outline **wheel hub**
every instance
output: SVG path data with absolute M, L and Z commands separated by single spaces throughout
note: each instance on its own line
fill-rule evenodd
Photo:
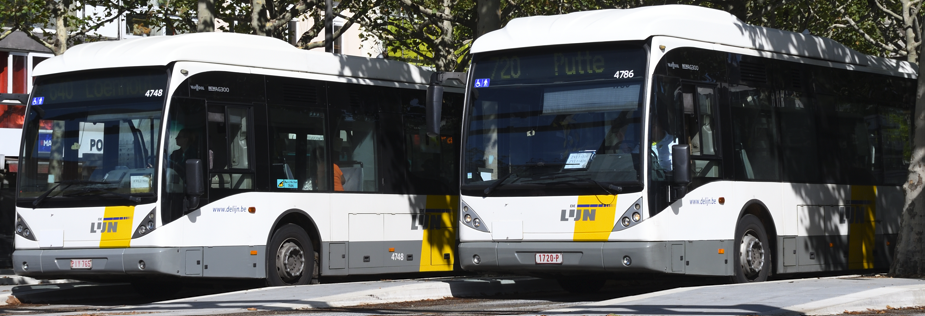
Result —
M 303 272 L 305 260 L 303 251 L 299 244 L 294 239 L 288 239 L 281 244 L 277 252 L 277 258 L 276 262 L 278 272 L 280 277 L 287 282 L 291 282 L 300 278 Z
M 749 232 L 742 238 L 740 246 L 740 262 L 743 272 L 748 275 L 758 274 L 764 266 L 765 255 L 763 246 L 760 240 Z

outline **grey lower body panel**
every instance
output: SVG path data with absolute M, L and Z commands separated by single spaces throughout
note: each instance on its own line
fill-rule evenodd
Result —
M 467 271 L 537 274 L 576 274 L 605 272 L 612 273 L 665 273 L 703 275 L 729 275 L 733 274 L 731 241 L 667 241 L 663 242 L 478 242 L 460 243 L 459 248 L 459 258 L 461 267 Z M 561 264 L 536 264 L 536 253 L 554 253 L 561 254 L 563 259 Z M 480 260 L 479 264 L 474 263 L 473 258 L 476 254 Z M 629 258 L 629 265 L 624 264 L 624 257 Z
M 320 273 L 325 276 L 393 273 L 407 273 L 418 272 L 422 271 L 422 265 L 439 264 L 435 259 L 422 253 L 423 241 L 370 241 L 368 242 L 322 242 Z M 450 256 L 456 255 L 450 252 Z
M 776 260 L 778 273 L 794 273 L 874 269 L 883 270 L 889 268 L 893 257 L 897 236 L 896 234 L 877 234 L 872 241 L 874 243 L 869 245 L 852 244 L 848 235 L 817 236 L 778 236 L 777 253 L 781 255 L 782 260 Z M 870 253 L 861 253 L 868 250 Z M 856 253 L 852 256 L 853 249 Z
M 228 278 L 265 278 L 266 272 L 264 246 L 228 246 L 222 247 L 132 248 L 94 249 L 60 249 L 16 250 L 13 254 L 13 266 L 15 274 L 43 279 L 56 278 L 83 279 L 124 279 L 154 277 L 205 277 Z M 71 269 L 71 261 L 77 259 L 91 259 L 92 267 L 88 269 Z

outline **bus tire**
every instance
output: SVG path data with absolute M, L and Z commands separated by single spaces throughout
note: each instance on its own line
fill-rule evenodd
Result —
M 268 247 L 267 272 L 267 285 L 272 286 L 297 285 L 309 284 L 314 270 L 314 250 L 309 236 L 301 227 L 295 224 L 286 224 L 275 231 Z
M 606 284 L 606 279 L 598 277 L 599 278 L 585 277 L 564 277 L 562 278 L 558 278 L 557 281 L 561 288 L 570 293 L 577 294 L 589 294 L 598 292 Z
M 747 214 L 737 222 L 734 245 L 734 268 L 733 283 L 740 283 L 759 282 L 766 281 L 770 273 L 771 263 L 771 254 L 767 237 L 763 224 L 755 215 Z

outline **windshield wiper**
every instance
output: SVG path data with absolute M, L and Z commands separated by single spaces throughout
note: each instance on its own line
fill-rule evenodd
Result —
M 52 192 L 58 188 L 64 182 L 58 182 L 55 186 L 48 190 L 44 192 L 39 196 L 32 202 L 33 207 L 37 207 L 40 204 L 45 201 L 45 200 L 49 195 Z M 62 191 L 66 189 L 72 185 L 74 183 L 66 183 L 65 187 L 61 189 L 63 190 Z
M 111 195 L 122 198 L 128 200 L 137 204 L 141 202 L 141 198 L 130 195 L 107 190 L 103 188 L 89 188 L 78 191 L 78 193 L 66 195 L 69 196 L 77 196 L 90 195 L 93 193 L 99 193 L 94 195 L 102 195 L 106 194 Z
M 486 188 L 484 189 L 483 193 L 483 197 L 487 197 L 492 191 L 498 187 L 506 180 L 511 176 L 515 174 L 516 173 L 511 172 L 506 175 L 503 176 Z
M 622 193 L 625 187 L 615 185 L 611 183 L 606 183 L 602 182 L 592 179 L 585 179 L 572 175 L 558 175 L 557 179 L 558 178 L 570 178 L 576 181 L 569 181 L 558 183 L 561 184 L 570 184 L 574 185 L 576 182 L 591 183 L 595 184 L 609 195 L 615 195 L 615 193 Z
M 596 180 L 592 179 L 588 179 L 587 181 L 589 182 L 593 182 L 595 184 L 610 195 L 615 195 L 614 193 L 609 190 L 613 190 L 617 193 L 621 193 L 623 191 L 623 187 L 619 186 L 617 186 L 611 183 L 607 183 L 607 185 L 605 188 L 604 184 Z
M 79 180 L 65 180 L 63 181 L 56 182 L 55 181 L 56 185 L 39 196 L 32 202 L 34 208 L 35 207 L 44 202 L 52 192 L 56 189 L 63 184 L 65 185 L 61 190 L 62 192 L 68 188 L 72 185 L 77 184 L 106 184 L 106 182 L 91 181 Z

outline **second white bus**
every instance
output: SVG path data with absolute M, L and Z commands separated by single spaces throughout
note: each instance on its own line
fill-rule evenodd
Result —
M 728 276 L 739 282 L 763 281 L 771 274 L 885 268 L 890 263 L 898 229 L 910 147 L 910 119 L 916 74 L 909 63 L 863 55 L 829 39 L 744 24 L 726 12 L 695 6 L 670 5 L 621 10 L 607 10 L 515 19 L 502 29 L 481 37 L 472 44 L 473 62 L 468 76 L 461 162 L 460 263 L 464 270 L 522 273 L 557 278 L 566 289 L 577 291 L 597 290 L 608 274 L 647 273 Z

